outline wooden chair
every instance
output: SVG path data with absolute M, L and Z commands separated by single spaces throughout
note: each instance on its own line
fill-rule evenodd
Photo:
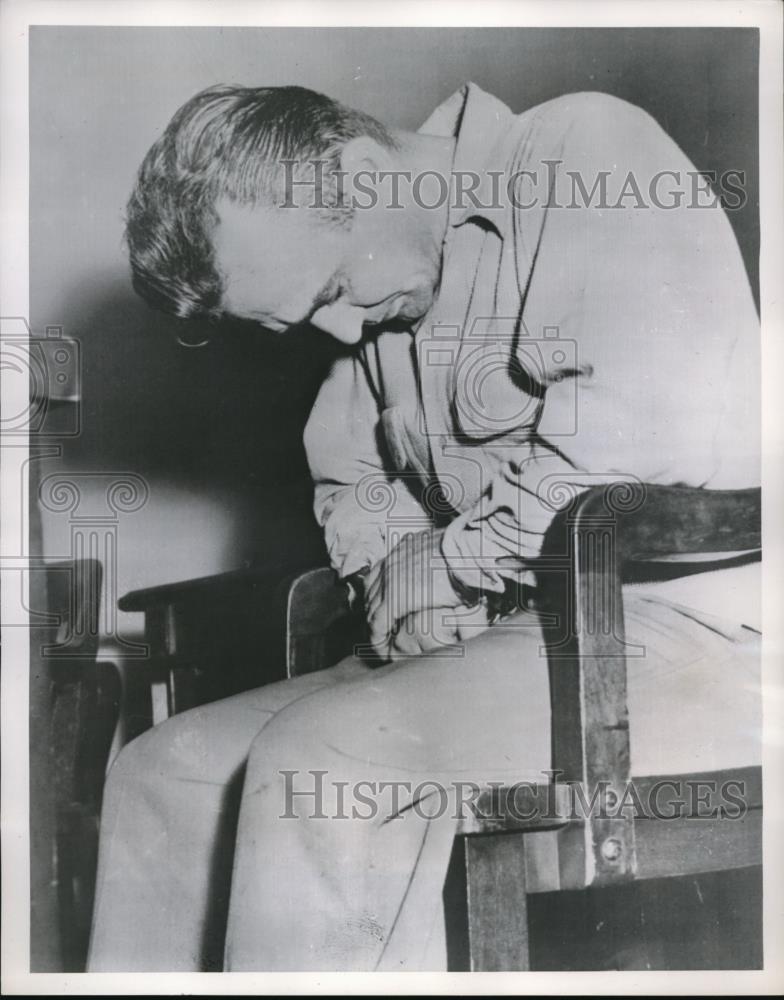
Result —
M 717 808 L 723 782 L 742 790 L 746 812 L 742 818 L 635 818 L 634 811 L 617 809 L 632 780 L 626 690 L 626 667 L 622 586 L 623 580 L 680 576 L 760 558 L 760 490 L 718 491 L 620 483 L 583 492 L 557 516 L 536 569 L 553 638 L 548 651 L 551 683 L 554 786 L 490 791 L 479 800 L 478 816 L 464 826 L 462 844 L 468 903 L 468 948 L 472 970 L 524 970 L 530 968 L 528 894 L 630 885 L 650 879 L 761 866 L 761 773 L 755 766 L 730 771 L 636 778 L 633 783 L 643 802 L 656 786 L 672 792 L 657 799 L 665 816 L 678 807 L 679 791 L 700 782 L 714 790 L 709 808 Z M 350 618 L 345 591 L 331 570 L 319 567 L 293 580 L 287 605 L 287 660 L 290 677 L 329 666 L 327 637 Z M 597 811 L 574 816 L 572 793 L 578 785 L 588 802 L 595 788 L 603 792 Z M 693 560 L 660 562 L 675 556 L 694 556 Z M 708 564 L 699 559 L 705 552 L 717 556 Z M 607 923 L 594 909 L 595 925 Z
M 97 662 L 102 565 L 95 559 L 45 564 L 31 573 L 30 716 L 31 942 L 31 971 L 83 971 L 87 952 L 97 863 L 98 827 L 106 764 L 119 711 L 120 678 L 112 664 Z

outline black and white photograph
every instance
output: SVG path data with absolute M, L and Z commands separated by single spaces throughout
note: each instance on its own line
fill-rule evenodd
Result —
M 668 993 L 738 992 L 779 994 L 782 696 L 780 535 L 782 415 L 772 370 L 781 363 L 781 6 L 773 2 L 685 4 L 508 4 L 477 24 L 430 3 L 422 23 L 346 5 L 18 3 L 3 5 L 3 43 L 16 61 L 3 71 L 3 284 L 2 288 L 4 993 L 328 992 L 359 987 L 330 973 L 414 973 L 401 992 L 553 992 Z M 389 991 L 382 976 L 361 979 L 363 992 Z M 511 980 L 448 973 L 521 973 Z

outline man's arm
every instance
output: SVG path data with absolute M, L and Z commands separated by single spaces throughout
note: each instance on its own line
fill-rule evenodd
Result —
M 357 356 L 340 358 L 322 386 L 307 425 L 305 436 L 306 451 L 315 487 L 314 511 L 323 528 L 332 565 L 354 588 L 367 613 L 371 642 L 384 660 L 396 653 L 410 656 L 459 638 L 459 629 L 446 623 L 443 613 L 458 609 L 462 602 L 445 567 L 432 573 L 434 561 L 442 562 L 440 544 L 443 532 L 434 528 L 426 511 L 411 493 L 403 480 L 386 468 L 378 442 L 379 411 L 368 371 Z M 409 602 L 416 604 L 417 612 L 409 617 Z M 402 525 L 411 528 L 398 541 Z M 387 529 L 394 524 L 395 538 Z
M 344 578 L 369 569 L 387 555 L 387 536 L 391 509 L 396 523 L 411 522 L 413 531 L 420 531 L 429 524 L 429 517 L 401 479 L 395 479 L 394 473 L 386 467 L 378 443 L 378 406 L 366 369 L 355 354 L 338 359 L 322 386 L 305 429 L 305 448 L 314 485 L 314 513 L 323 528 L 330 560 L 339 575 Z

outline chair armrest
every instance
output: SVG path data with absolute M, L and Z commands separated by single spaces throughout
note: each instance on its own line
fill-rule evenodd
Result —
M 276 563 L 127 592 L 117 603 L 121 611 L 144 613 L 145 641 L 149 648 L 149 659 L 140 676 L 149 677 L 152 701 L 152 722 L 157 722 L 183 710 L 286 677 L 286 612 L 291 581 L 301 574 L 301 567 Z
M 351 610 L 348 589 L 330 567 L 318 567 L 299 574 L 290 582 L 286 610 L 287 674 L 290 678 L 327 667 L 351 652 L 353 644 L 359 637 L 357 633 L 361 624 L 360 615 Z
M 271 591 L 299 569 L 288 564 L 273 564 L 233 571 L 131 591 L 120 598 L 117 604 L 120 610 L 126 612 L 144 612 L 177 604 L 227 599 L 259 590 Z
M 691 487 L 620 483 L 594 489 L 579 498 L 570 515 L 578 532 L 582 521 L 611 517 L 616 523 L 618 553 L 624 563 L 681 555 L 724 554 L 761 550 L 761 490 L 757 488 L 737 490 L 709 490 Z

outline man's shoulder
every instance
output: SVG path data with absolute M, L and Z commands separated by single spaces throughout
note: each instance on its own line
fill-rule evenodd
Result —
M 519 117 L 530 117 L 546 123 L 606 128 L 622 123 L 633 123 L 639 125 L 655 124 L 654 119 L 642 108 L 626 100 L 610 94 L 597 91 L 582 91 L 566 94 L 537 105 L 523 112 Z
M 607 93 L 587 91 L 563 95 L 533 107 L 518 116 L 527 133 L 536 135 L 536 146 L 552 153 L 571 153 L 579 158 L 587 155 L 592 159 L 597 156 L 610 157 L 616 152 L 629 156 L 648 156 L 651 152 L 671 149 L 672 141 L 659 124 L 646 110 L 628 101 Z

